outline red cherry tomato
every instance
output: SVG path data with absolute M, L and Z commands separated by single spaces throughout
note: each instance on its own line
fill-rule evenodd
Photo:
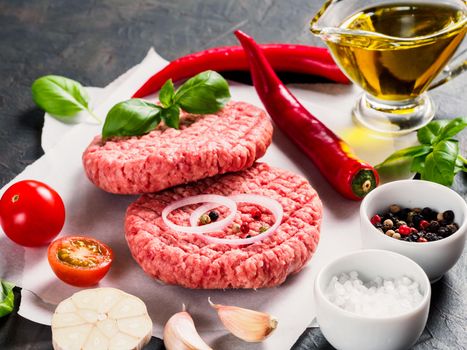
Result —
M 51 243 L 48 249 L 48 260 L 50 265 L 56 276 L 64 282 L 74 286 L 83 287 L 87 287 L 97 284 L 106 274 L 110 268 L 113 258 L 113 252 L 108 246 L 94 238 L 79 236 L 62 237 L 56 240 Z
M 63 227 L 65 219 L 65 208 L 62 200 L 59 194 L 53 189 L 47 185 L 41 182 L 33 180 L 25 180 L 16 183 L 9 187 L 3 195 L 0 201 L 0 223 L 5 233 L 10 239 L 19 244 L 25 246 L 37 246 L 46 245 L 56 237 Z

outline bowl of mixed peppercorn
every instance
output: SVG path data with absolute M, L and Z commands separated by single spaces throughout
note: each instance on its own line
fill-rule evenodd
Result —
M 422 267 L 432 282 L 437 281 L 455 264 L 463 252 L 467 227 L 467 205 L 465 200 L 458 194 L 449 188 L 432 182 L 417 180 L 402 180 L 385 184 L 370 192 L 363 200 L 360 209 L 362 244 L 363 248 L 373 248 L 390 250 L 404 255 L 412 259 Z

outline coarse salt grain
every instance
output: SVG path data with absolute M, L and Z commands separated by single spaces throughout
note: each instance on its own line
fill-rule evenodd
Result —
M 334 304 L 343 309 L 363 316 L 384 317 L 399 315 L 409 311 L 413 309 L 421 303 L 423 296 L 420 291 L 418 283 L 406 276 L 393 279 L 384 279 L 379 276 L 368 282 L 361 280 L 357 271 L 352 271 L 348 273 L 342 273 L 337 276 L 333 276 L 325 293 L 326 297 Z

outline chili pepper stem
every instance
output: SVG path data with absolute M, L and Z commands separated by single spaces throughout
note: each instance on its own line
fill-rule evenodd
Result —
M 91 117 L 92 117 L 100 124 L 102 124 L 102 120 L 90 109 L 88 107 L 87 111 Z
M 369 169 L 361 170 L 355 174 L 351 182 L 352 187 L 352 191 L 357 197 L 362 198 L 377 186 L 377 181 L 373 172 Z

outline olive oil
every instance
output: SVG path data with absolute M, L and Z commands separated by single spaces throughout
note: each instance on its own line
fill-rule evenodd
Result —
M 353 81 L 357 83 L 371 95 L 381 100 L 396 101 L 410 100 L 418 96 L 426 90 L 431 82 L 442 69 L 453 54 L 465 35 L 467 27 L 465 23 L 466 14 L 464 9 L 439 2 L 413 3 L 386 4 L 368 8 L 349 17 L 341 23 L 340 29 L 361 30 L 375 33 L 375 35 L 364 36 L 350 33 L 341 36 L 340 40 L 329 40 L 328 45 L 337 62 Z

